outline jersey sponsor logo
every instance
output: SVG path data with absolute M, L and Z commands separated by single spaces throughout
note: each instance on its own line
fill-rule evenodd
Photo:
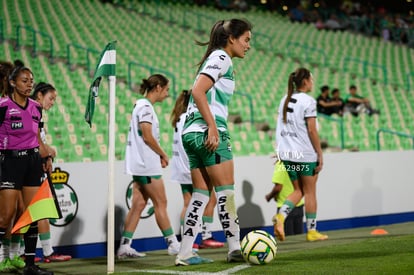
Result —
M 219 58 L 220 60 L 224 60 L 226 56 L 224 55 L 219 55 Z
M 20 121 L 23 119 L 21 117 L 17 116 L 11 116 L 10 119 L 12 121 Z
M 285 130 L 281 131 L 281 136 L 283 137 L 287 136 L 292 137 L 297 137 L 297 134 L 293 132 L 283 131 Z
M 220 67 L 216 64 L 212 65 L 208 65 L 206 68 L 206 70 L 221 70 L 221 67 Z
M 11 115 L 20 114 L 20 111 L 18 109 L 14 108 L 12 108 L 11 110 L 10 108 L 9 114 Z
M 295 124 L 293 120 L 289 119 L 288 118 L 286 124 L 293 125 Z
M 0 182 L 0 190 L 7 189 L 15 189 L 15 183 L 13 182 Z
M 11 129 L 15 130 L 20 129 L 24 128 L 23 127 L 23 122 L 15 122 L 11 123 Z
M 142 115 L 143 118 L 147 116 L 151 115 L 151 112 L 148 112 Z
M 304 153 L 300 151 L 277 151 L 276 154 L 278 159 L 297 159 L 297 160 L 305 158 L 304 157 Z M 291 171 L 291 169 L 290 168 L 284 170 Z

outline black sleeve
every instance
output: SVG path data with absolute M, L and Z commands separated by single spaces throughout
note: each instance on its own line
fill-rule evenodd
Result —
M 40 114 L 40 120 L 39 118 L 40 122 L 42 118 L 42 107 L 38 106 L 35 108 L 37 108 Z
M 2 125 L 2 122 L 3 124 L 5 118 L 6 112 L 8 108 L 7 106 L 2 106 L 4 107 L 0 107 L 0 125 Z

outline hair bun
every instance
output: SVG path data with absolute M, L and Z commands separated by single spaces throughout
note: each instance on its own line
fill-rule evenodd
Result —
M 14 66 L 17 67 L 23 67 L 24 65 L 23 61 L 22 61 L 18 59 L 17 59 L 15 60 L 14 61 Z

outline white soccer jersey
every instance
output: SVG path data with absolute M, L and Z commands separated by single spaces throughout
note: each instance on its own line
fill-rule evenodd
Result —
M 181 137 L 186 116 L 184 112 L 180 117 L 178 122 L 176 123 L 176 127 L 174 131 L 173 140 L 173 145 L 172 147 L 173 151 L 173 155 L 170 162 L 171 180 L 175 181 L 181 184 L 192 184 L 191 175 L 189 164 L 189 160 L 187 155 L 184 149 Z
M 210 54 L 210 55 L 204 63 L 197 76 L 196 81 L 201 74 L 203 74 L 211 78 L 214 84 L 206 95 L 210 109 L 215 119 L 219 130 L 224 131 L 227 129 L 228 105 L 231 97 L 232 97 L 235 87 L 233 67 L 232 61 L 229 55 L 224 50 L 216 50 Z M 194 101 L 192 95 L 187 110 L 187 119 L 184 126 L 184 134 L 190 132 L 202 132 L 206 130 L 207 126 Z
M 147 122 L 152 125 L 152 134 L 159 143 L 159 123 L 158 118 L 150 101 L 146 99 L 138 99 L 136 102 L 132 115 L 129 130 L 126 149 L 125 164 L 127 174 L 139 176 L 147 176 L 162 175 L 162 170 L 160 156 L 156 153 L 147 145 L 145 143 L 142 137 L 142 131 L 139 123 Z
M 283 108 L 286 96 L 281 100 L 278 111 L 279 113 L 276 130 L 276 152 L 281 159 L 296 162 L 317 162 L 317 155 L 313 147 L 308 134 L 306 122 L 306 118 L 313 117 L 317 117 L 316 104 L 316 100 L 307 94 L 294 92 L 288 105 L 287 118 L 287 122 L 283 124 Z

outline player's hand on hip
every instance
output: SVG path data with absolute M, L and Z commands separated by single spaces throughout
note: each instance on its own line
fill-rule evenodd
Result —
M 162 168 L 163 168 L 167 167 L 169 163 L 169 159 L 167 155 L 162 155 L 164 156 L 160 156 L 161 164 Z
M 209 127 L 205 141 L 205 145 L 207 149 L 208 150 L 214 152 L 218 148 L 219 144 L 219 135 L 218 131 L 216 127 Z

